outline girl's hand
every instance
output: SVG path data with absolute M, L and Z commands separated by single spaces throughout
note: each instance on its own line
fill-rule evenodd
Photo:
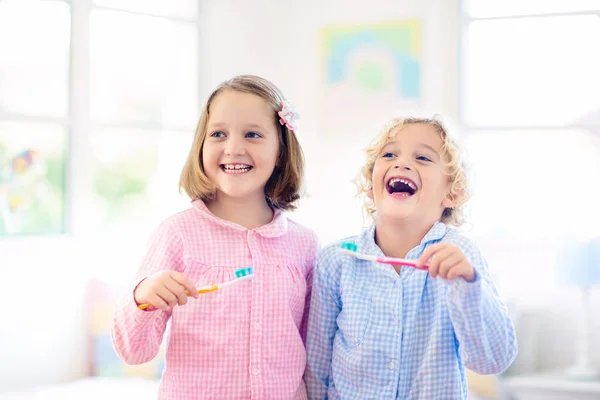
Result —
M 187 294 L 190 293 L 194 298 L 198 297 L 197 289 L 193 283 L 184 275 L 176 271 L 168 270 L 150 276 L 139 283 L 134 292 L 134 298 L 137 304 L 150 304 L 162 310 L 166 310 L 177 305 L 183 305 L 187 303 Z
M 416 262 L 419 266 L 425 265 L 429 265 L 429 273 L 434 278 L 439 277 L 450 280 L 461 277 L 470 283 L 476 279 L 475 270 L 459 248 L 449 243 L 440 242 L 427 247 L 422 255 Z

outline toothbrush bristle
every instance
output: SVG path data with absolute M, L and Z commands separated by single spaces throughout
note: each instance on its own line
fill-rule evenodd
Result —
M 357 250 L 357 245 L 353 243 L 347 242 L 342 242 L 341 244 L 341 248 L 344 249 L 356 252 Z
M 252 275 L 253 273 L 253 271 L 251 267 L 247 267 L 249 268 L 242 268 L 235 271 L 236 278 L 240 278 L 248 275 Z

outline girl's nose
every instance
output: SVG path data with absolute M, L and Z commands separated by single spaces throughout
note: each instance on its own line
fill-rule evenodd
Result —
M 228 138 L 225 144 L 225 148 L 224 150 L 225 154 L 230 155 L 245 155 L 245 144 L 243 138 L 239 138 L 234 136 Z

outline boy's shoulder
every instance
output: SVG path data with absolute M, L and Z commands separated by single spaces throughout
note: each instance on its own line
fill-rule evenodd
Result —
M 449 243 L 461 249 L 464 253 L 469 254 L 480 254 L 481 250 L 474 240 L 462 230 L 458 228 L 447 226 L 448 230 L 446 234 L 441 241 Z
M 348 236 L 338 240 L 331 242 L 326 245 L 319 251 L 318 255 L 318 259 L 322 261 L 328 261 L 341 260 L 344 255 L 340 250 L 344 243 L 358 244 L 360 242 L 362 235 L 354 235 L 352 236 Z

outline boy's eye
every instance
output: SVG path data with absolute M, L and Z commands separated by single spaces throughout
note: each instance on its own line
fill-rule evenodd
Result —
M 418 155 L 417 160 L 421 161 L 425 161 L 429 162 L 433 161 L 431 159 L 425 156 L 419 156 Z
M 253 132 L 248 132 L 246 135 L 247 138 L 258 138 L 262 137 L 259 133 Z
M 225 133 L 220 131 L 215 131 L 217 132 L 214 132 L 209 136 L 218 138 L 222 137 L 225 137 Z

